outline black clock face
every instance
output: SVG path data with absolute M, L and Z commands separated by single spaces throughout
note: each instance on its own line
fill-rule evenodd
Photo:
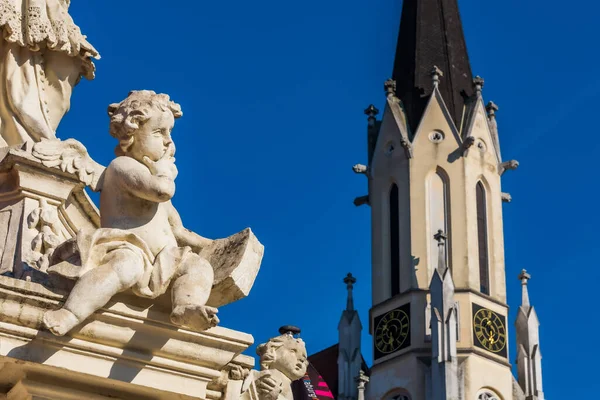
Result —
M 507 358 L 507 338 L 506 321 L 505 317 L 490 310 L 477 305 L 473 304 L 473 337 L 475 346 Z
M 375 340 L 374 358 L 377 359 L 401 350 L 410 346 L 410 304 L 407 304 L 388 312 L 376 318 L 374 322 L 375 330 L 374 334 Z

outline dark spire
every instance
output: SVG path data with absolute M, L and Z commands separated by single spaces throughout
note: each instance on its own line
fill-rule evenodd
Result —
M 452 118 L 459 130 L 462 118 L 465 96 L 470 97 L 473 93 L 473 79 L 458 7 L 458 0 L 404 0 L 393 75 L 397 85 L 396 93 L 403 103 L 413 134 L 423 114 L 429 96 L 432 92 L 434 83 L 431 77 L 432 68 L 437 67 L 443 73 L 439 85 L 439 89 Z
M 356 279 L 351 273 L 348 273 L 346 277 L 344 278 L 343 282 L 346 284 L 348 293 L 347 298 L 347 304 L 346 311 L 354 311 L 353 292 L 353 287 L 357 280 Z

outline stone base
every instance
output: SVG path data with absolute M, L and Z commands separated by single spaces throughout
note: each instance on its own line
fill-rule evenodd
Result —
M 58 308 L 65 298 L 66 292 L 51 291 L 37 283 L 0 276 L 0 399 L 50 399 L 55 400 L 78 399 L 219 399 L 224 397 L 227 381 L 227 372 L 232 365 L 238 365 L 247 370 L 254 366 L 254 358 L 240 354 L 254 342 L 251 335 L 219 327 L 200 333 L 179 328 L 169 323 L 170 303 L 168 297 L 153 303 L 129 293 L 122 293 L 65 337 L 57 337 L 42 328 L 42 317 L 45 311 Z

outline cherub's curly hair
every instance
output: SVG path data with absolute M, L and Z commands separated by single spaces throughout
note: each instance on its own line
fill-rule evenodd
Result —
M 256 350 L 257 355 L 260 357 L 260 362 L 261 370 L 268 370 L 273 362 L 275 362 L 277 357 L 276 353 L 278 349 L 285 345 L 287 341 L 288 342 L 303 342 L 302 339 L 297 339 L 292 336 L 288 334 L 283 334 L 285 335 L 278 336 L 271 339 L 266 343 L 259 345 Z
M 133 134 L 140 126 L 150 118 L 150 110 L 153 108 L 163 111 L 171 111 L 173 115 L 176 119 L 183 115 L 180 105 L 171 101 L 169 96 L 165 94 L 157 94 L 153 91 L 147 90 L 131 91 L 126 99 L 119 103 L 111 104 L 108 108 L 108 114 L 110 117 L 110 127 L 109 131 L 112 136 L 119 140 L 119 144 L 115 151 L 119 155 L 126 153 L 133 143 L 134 139 Z

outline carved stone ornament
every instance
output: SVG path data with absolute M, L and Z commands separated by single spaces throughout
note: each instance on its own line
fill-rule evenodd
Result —
M 505 172 L 509 170 L 516 170 L 519 166 L 519 162 L 516 160 L 508 160 L 510 161 L 503 162 L 498 165 L 498 172 L 500 176 L 504 175 Z
M 92 160 L 82 144 L 74 140 L 44 140 L 34 146 L 32 153 L 43 165 L 78 177 L 83 183 L 100 192 L 102 224 L 99 229 L 82 229 L 73 238 L 59 243 L 52 235 L 52 222 L 44 220 L 34 244 L 41 256 L 41 266 L 51 274 L 76 281 L 63 308 L 45 313 L 44 325 L 56 335 L 64 335 L 108 302 L 115 294 L 130 289 L 139 296 L 155 299 L 171 288 L 172 308 L 172 323 L 201 331 L 216 326 L 219 321 L 216 308 L 247 296 L 252 286 L 262 259 L 263 247 L 248 228 L 226 239 L 216 240 L 206 239 L 184 228 L 178 213 L 171 203 L 175 190 L 176 167 L 174 161 L 175 148 L 171 136 L 174 121 L 182 115 L 179 105 L 172 102 L 167 95 L 146 91 L 135 91 L 122 102 L 109 107 L 111 135 L 118 139 L 117 156 L 106 169 Z M 37 215 L 46 215 L 41 211 L 31 214 L 31 225 L 39 226 Z
M 175 148 L 171 134 L 176 119 L 182 116 L 181 108 L 166 95 L 147 91 L 132 91 L 126 99 L 108 107 L 110 133 L 117 141 L 116 156 L 107 167 L 92 160 L 84 145 L 75 139 L 57 140 L 56 129 L 70 106 L 72 91 L 81 78 L 93 79 L 95 67 L 91 60 L 100 56 L 68 15 L 70 0 L 0 0 L 0 189 L 0 398 L 14 399 L 157 398 L 164 399 L 187 398 L 239 400 L 255 359 L 242 353 L 255 343 L 252 335 L 218 326 L 217 308 L 246 297 L 254 285 L 265 249 L 249 228 L 222 239 L 210 240 L 186 229 L 172 203 L 178 171 L 174 160 Z M 281 364 L 268 373 L 281 383 L 290 355 L 276 353 Z M 100 193 L 100 211 L 86 192 L 90 189 Z M 272 382 L 265 376 L 257 381 L 259 389 Z
M 29 265 L 35 266 L 41 271 L 45 272 L 49 266 L 50 258 L 57 246 L 64 241 L 60 231 L 60 223 L 58 217 L 58 213 L 56 208 L 48 205 L 47 201 L 41 197 L 39 207 L 32 211 L 27 218 L 28 227 L 36 231 L 37 233 L 31 243 L 31 251 L 29 260 Z
M 294 400 L 290 384 L 294 381 L 300 379 L 305 375 L 308 365 L 306 349 L 303 340 L 294 337 L 292 333 L 286 333 L 269 340 L 266 344 L 258 345 L 257 352 L 260 358 L 260 371 L 252 370 L 244 384 L 241 400 Z

